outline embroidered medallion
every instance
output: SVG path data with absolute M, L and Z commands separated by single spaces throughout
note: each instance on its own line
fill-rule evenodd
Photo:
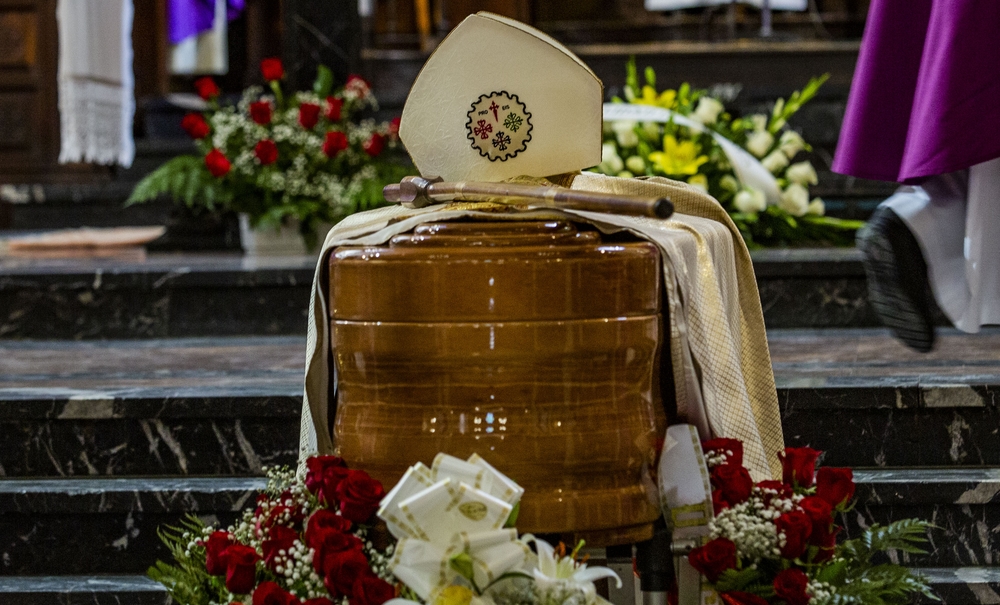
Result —
M 482 95 L 473 104 L 468 114 L 467 131 L 473 148 L 492 161 L 505 161 L 525 150 L 531 138 L 531 115 L 515 94 L 500 91 Z

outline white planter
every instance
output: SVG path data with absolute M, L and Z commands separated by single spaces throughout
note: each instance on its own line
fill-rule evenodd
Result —
M 246 254 L 252 256 L 277 256 L 314 255 L 318 254 L 318 249 L 313 251 L 308 250 L 300 233 L 298 221 L 290 220 L 277 229 L 271 227 L 251 228 L 248 214 L 240 213 L 239 218 L 241 245 Z M 318 241 L 321 245 L 331 226 L 322 224 L 318 232 Z

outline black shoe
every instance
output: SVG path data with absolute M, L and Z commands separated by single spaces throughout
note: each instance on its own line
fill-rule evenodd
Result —
M 862 253 L 871 304 L 884 325 L 891 329 L 895 336 L 909 347 L 921 352 L 927 352 L 932 349 L 935 337 L 931 306 L 932 297 L 927 276 L 927 267 L 918 243 L 904 222 L 890 208 L 878 207 L 857 236 L 857 247 Z

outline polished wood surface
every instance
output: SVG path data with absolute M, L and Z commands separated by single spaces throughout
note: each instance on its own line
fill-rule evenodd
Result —
M 658 512 L 651 469 L 666 422 L 658 388 L 661 339 L 659 252 L 645 242 L 605 242 L 597 231 L 581 231 L 568 222 L 525 223 L 454 223 L 425 225 L 380 247 L 338 249 L 330 258 L 331 339 L 338 380 L 335 438 L 341 455 L 391 486 L 417 459 L 429 464 L 439 451 L 464 458 L 477 452 L 526 488 L 518 522 L 520 531 L 585 535 L 593 544 L 626 542 L 647 538 Z

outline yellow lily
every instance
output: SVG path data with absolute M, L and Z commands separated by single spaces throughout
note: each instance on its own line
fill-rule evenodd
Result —
M 657 151 L 649 154 L 649 160 L 664 173 L 670 176 L 691 175 L 697 174 L 700 166 L 708 161 L 708 157 L 704 155 L 698 155 L 700 148 L 693 140 L 685 140 L 680 142 L 672 135 L 665 135 L 663 142 L 664 151 Z
M 652 86 L 646 85 L 641 89 L 642 96 L 632 101 L 636 104 L 659 106 L 668 109 L 672 109 L 676 99 L 676 91 L 668 89 L 658 94 Z

